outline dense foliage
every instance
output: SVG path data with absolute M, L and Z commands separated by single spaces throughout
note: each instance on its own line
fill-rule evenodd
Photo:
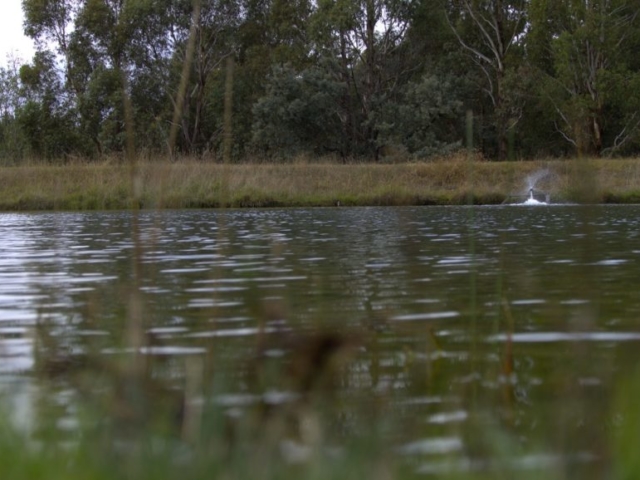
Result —
M 7 164 L 26 158 L 97 157 L 122 154 L 132 138 L 136 151 L 151 156 L 166 154 L 240 160 L 249 157 L 286 159 L 298 154 L 331 155 L 344 159 L 423 158 L 461 148 L 465 134 L 465 114 L 474 113 L 474 143 L 487 158 L 498 159 L 584 154 L 604 156 L 638 154 L 640 144 L 640 0 L 23 0 L 25 33 L 35 41 L 38 53 L 26 64 L 9 63 L 0 69 L 0 158 Z

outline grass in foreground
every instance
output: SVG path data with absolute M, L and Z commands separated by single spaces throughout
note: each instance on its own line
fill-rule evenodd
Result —
M 441 205 L 474 204 L 500 204 L 512 194 L 527 192 L 526 177 L 545 168 L 551 173 L 536 185 L 552 194 L 552 201 L 573 201 L 589 203 L 640 203 L 640 159 L 607 159 L 551 161 L 506 162 L 469 161 L 462 155 L 427 163 L 375 164 L 297 163 L 287 164 L 242 164 L 224 165 L 193 161 L 169 162 L 139 162 L 132 177 L 130 166 L 122 163 L 79 163 L 59 166 L 39 165 L 0 168 L 0 210 L 9 211 L 42 210 L 88 210 L 125 209 L 133 206 L 146 209 L 275 207 Z
M 53 358 L 39 358 L 36 370 L 44 394 L 74 385 L 82 395 L 74 403 L 79 424 L 73 429 L 60 428 L 59 418 L 43 407 L 36 432 L 22 433 L 5 420 L 0 431 L 0 471 L 3 477 L 18 480 L 48 479 L 57 480 L 124 479 L 154 480 L 245 479 L 364 479 L 385 480 L 423 478 L 484 479 L 506 478 L 533 479 L 607 478 L 635 479 L 640 471 L 637 452 L 640 428 L 636 399 L 640 393 L 637 371 L 619 384 L 617 398 L 611 405 L 607 459 L 567 459 L 558 451 L 558 458 L 537 456 L 537 442 L 534 434 L 524 442 L 496 418 L 470 415 L 464 434 L 471 450 L 448 456 L 424 454 L 404 459 L 385 435 L 393 419 L 393 410 L 383 410 L 365 420 L 366 411 L 353 411 L 343 419 L 358 433 L 341 433 L 339 443 L 331 441 L 331 424 L 335 424 L 341 406 L 330 383 L 323 382 L 349 364 L 349 356 L 336 356 L 319 371 L 296 371 L 296 375 L 314 373 L 320 381 L 310 390 L 299 390 L 302 399 L 279 405 L 243 405 L 243 415 L 232 415 L 233 409 L 216 407 L 211 394 L 222 385 L 213 385 L 208 395 L 179 399 L 196 408 L 193 412 L 175 409 L 175 391 L 168 376 L 159 382 L 163 370 L 148 358 L 109 359 L 98 366 L 90 358 L 74 357 L 74 364 L 62 364 L 63 355 Z M 194 372 L 203 373 L 185 359 L 184 372 L 187 385 Z M 290 378 L 291 369 L 280 369 L 275 375 Z M 196 429 L 187 428 L 192 414 L 197 418 Z M 465 463 L 464 458 L 477 458 L 476 463 Z M 136 368 L 136 362 L 143 362 L 145 368 Z

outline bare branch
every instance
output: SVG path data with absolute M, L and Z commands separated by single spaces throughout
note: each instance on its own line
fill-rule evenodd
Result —
M 564 113 L 559 107 L 551 96 L 547 94 L 546 97 L 550 100 L 554 107 L 554 108 L 562 120 L 570 130 L 573 126 L 572 124 Z M 554 121 L 554 126 L 557 132 L 560 133 L 563 138 L 577 148 L 577 141 L 568 136 L 564 131 L 564 130 L 559 127 L 556 121 Z
M 472 5 L 469 4 L 468 0 L 462 0 L 465 8 L 480 30 L 488 46 L 495 58 L 496 64 L 496 70 L 501 71 L 503 70 L 503 56 L 501 50 L 496 45 L 493 38 L 485 28 L 479 18 Z M 498 33 L 497 25 L 492 25 L 493 29 Z M 501 40 L 499 34 L 497 34 L 497 41 Z M 487 59 L 490 63 L 492 62 Z M 493 20 L 495 23 L 495 18 Z
M 485 88 L 483 89 L 489 96 L 494 107 L 497 106 L 497 101 L 494 94 L 494 86 L 492 78 L 488 70 L 487 69 L 486 65 L 480 62 L 476 59 L 472 57 L 472 62 L 476 63 L 485 75 L 489 84 L 489 88 Z
M 448 15 L 445 15 L 448 23 L 450 27 L 457 39 L 461 46 L 470 52 L 477 57 L 483 60 L 492 66 L 493 64 L 492 60 L 478 50 L 468 45 L 462 38 L 453 24 L 452 24 Z
M 566 135 L 564 131 L 558 126 L 556 122 L 554 122 L 554 126 L 557 132 L 560 133 L 563 138 L 577 148 L 577 142 L 573 139 Z
M 609 156 L 619 149 L 628 141 L 633 138 L 633 134 L 637 131 L 640 126 L 640 119 L 639 119 L 632 124 L 636 118 L 638 112 L 635 112 L 622 130 L 615 138 L 612 146 L 602 150 L 601 153 L 602 156 Z
M 510 122 L 510 124 L 507 129 L 509 131 L 515 128 L 522 118 L 524 114 L 522 110 L 523 109 L 520 109 L 516 118 L 512 118 Z

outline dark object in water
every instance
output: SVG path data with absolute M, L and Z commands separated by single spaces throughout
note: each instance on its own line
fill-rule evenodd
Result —
M 347 336 L 334 332 L 322 332 L 306 338 L 297 338 L 292 349 L 290 363 L 288 367 L 288 374 L 293 383 L 292 387 L 302 393 L 307 393 L 317 388 L 330 388 L 337 372 L 350 358 L 356 345 L 355 341 Z

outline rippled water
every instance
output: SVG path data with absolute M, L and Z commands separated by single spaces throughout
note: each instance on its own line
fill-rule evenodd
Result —
M 446 469 L 467 470 L 489 465 L 495 453 L 483 446 L 484 431 L 508 429 L 518 440 L 511 465 L 515 469 L 597 463 L 604 455 L 602 424 L 607 423 L 615 381 L 626 373 L 640 341 L 640 237 L 640 207 L 504 206 L 498 207 L 285 209 L 250 211 L 167 211 L 138 213 L 49 213 L 0 215 L 0 382 L 23 423 L 33 424 L 33 392 L 42 388 L 33 372 L 41 329 L 63 343 L 71 355 L 99 346 L 100 355 L 127 354 L 122 342 L 123 321 L 130 313 L 131 292 L 138 292 L 143 308 L 139 314 L 148 342 L 141 351 L 146 355 L 176 359 L 212 352 L 238 361 L 253 356 L 259 347 L 273 357 L 288 354 L 287 341 L 322 331 L 341 332 L 358 337 L 356 352 L 344 375 L 341 391 L 356 408 L 373 408 L 372 399 L 383 398 L 393 421 L 388 443 L 427 474 Z M 240 409 L 261 399 L 273 403 L 286 402 L 288 391 L 268 388 L 263 396 L 247 390 L 246 378 L 229 378 L 214 398 L 221 408 Z

